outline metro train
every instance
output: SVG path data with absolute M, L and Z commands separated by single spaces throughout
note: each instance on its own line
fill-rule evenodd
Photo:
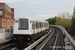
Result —
M 39 37 L 44 35 L 46 31 L 47 32 L 49 29 L 49 23 L 46 21 L 39 20 L 30 18 L 22 17 L 17 17 L 19 18 L 15 18 L 14 27 L 13 34 L 16 41 L 17 39 L 17 42 L 21 42 L 19 40 L 23 41 L 24 43 L 26 42 L 29 43 L 27 42 L 32 42 Z

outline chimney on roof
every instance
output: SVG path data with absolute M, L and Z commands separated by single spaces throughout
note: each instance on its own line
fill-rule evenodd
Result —
M 11 8 L 12 15 L 12 19 L 14 19 L 14 8 Z

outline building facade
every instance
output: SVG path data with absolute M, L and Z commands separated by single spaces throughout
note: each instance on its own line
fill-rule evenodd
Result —
M 12 24 L 13 26 L 14 24 L 14 8 L 10 8 L 7 4 L 3 3 L 0 3 L 0 29 L 6 29 L 13 28 Z

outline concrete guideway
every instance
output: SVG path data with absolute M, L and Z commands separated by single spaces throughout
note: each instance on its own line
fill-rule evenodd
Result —
M 42 48 L 46 45 L 49 40 L 53 35 L 55 31 L 53 28 L 54 31 L 41 43 L 43 44 L 39 44 L 41 45 L 37 48 L 35 49 L 38 50 L 42 50 Z
M 53 46 L 51 47 L 51 50 L 62 50 L 62 49 L 64 50 L 65 49 L 65 50 L 75 50 L 75 41 L 62 26 L 59 26 L 59 25 L 50 25 L 51 28 L 49 32 L 33 43 L 31 45 L 25 48 L 24 50 L 33 50 L 33 49 L 36 49 L 36 50 L 44 50 L 45 49 L 45 47 L 47 48 L 46 46 Z M 16 49 L 16 47 L 13 47 L 12 50 L 15 50 Z M 47 40 L 43 43 L 44 40 L 47 38 Z M 65 34 L 65 37 L 63 37 L 63 34 Z M 42 43 L 42 46 L 40 47 L 40 44 Z M 39 49 L 36 49 L 39 46 L 40 48 Z M 2 48 L 7 47 L 5 46 Z M 49 48 L 45 50 L 48 50 Z M 50 37 L 48 37 L 50 35 Z M 53 37 L 53 38 L 50 38 Z M 63 41 L 65 41 L 63 42 Z M 46 45 L 46 44 L 48 44 Z M 65 44 L 63 45 L 63 44 Z M 35 47 L 35 46 L 37 46 Z M 44 49 L 43 48 L 44 47 Z M 55 47 L 53 48 L 53 47 Z M 55 30 L 56 30 L 56 31 Z M 55 33 L 56 33 L 56 34 Z M 54 37 L 55 36 L 55 37 Z M 48 38 L 47 37 L 48 37 Z M 9 44 L 10 45 L 10 44 Z M 49 45 L 50 44 L 50 45 Z M 52 45 L 51 44 L 52 44 Z M 7 45 L 8 46 L 8 45 Z M 45 47 L 44 47 L 45 46 Z M 60 46 L 61 46 L 61 47 Z M 60 48 L 59 47 L 60 47 Z M 63 48 L 64 48 L 64 49 Z
M 55 32 L 53 32 L 47 37 L 45 41 L 37 50 L 49 50 L 56 49 L 52 47 L 54 46 L 55 47 L 56 46 L 57 38 L 56 38 L 58 34 L 54 31 Z
M 0 44 L 2 44 L 12 40 L 13 39 L 6 39 L 8 40 L 0 41 Z
M 42 41 L 41 44 L 38 40 L 23 50 L 57 50 L 55 49 L 59 50 L 64 49 L 63 46 L 64 46 L 63 43 L 64 43 L 63 40 L 63 35 L 59 30 L 58 28 L 54 28 L 53 26 L 53 31 L 49 34 L 48 35 L 45 39 L 44 37 L 44 40 L 40 40 Z M 34 45 L 34 43 L 35 43 L 35 44 Z M 32 46 L 31 47 L 31 45 L 32 45 Z M 57 46 L 58 46 L 58 47 L 57 48 Z M 60 47 L 62 48 L 59 48 Z
M 64 46 L 64 42 L 63 42 L 63 36 L 61 32 L 59 29 L 55 29 L 56 31 L 54 32 L 54 34 L 52 35 L 52 37 L 50 36 L 50 38 L 48 37 L 49 40 L 47 41 L 47 43 L 44 45 L 44 43 L 41 46 L 40 45 L 38 49 L 35 50 L 64 50 L 64 47 L 63 46 Z M 44 45 L 44 46 L 43 45 Z
M 38 40 L 23 50 L 30 50 L 34 47 L 39 43 L 46 37 L 51 33 L 53 29 L 51 29 L 48 33 Z
M 63 34 L 65 34 L 65 39 L 64 37 L 65 44 L 65 48 L 64 46 L 65 50 L 75 50 L 75 41 L 69 34 L 62 26 L 56 25 L 50 25 L 50 27 L 56 27 L 62 30 Z

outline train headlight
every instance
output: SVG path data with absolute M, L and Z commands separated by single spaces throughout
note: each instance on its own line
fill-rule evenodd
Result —
M 30 40 L 30 38 L 27 39 Z

